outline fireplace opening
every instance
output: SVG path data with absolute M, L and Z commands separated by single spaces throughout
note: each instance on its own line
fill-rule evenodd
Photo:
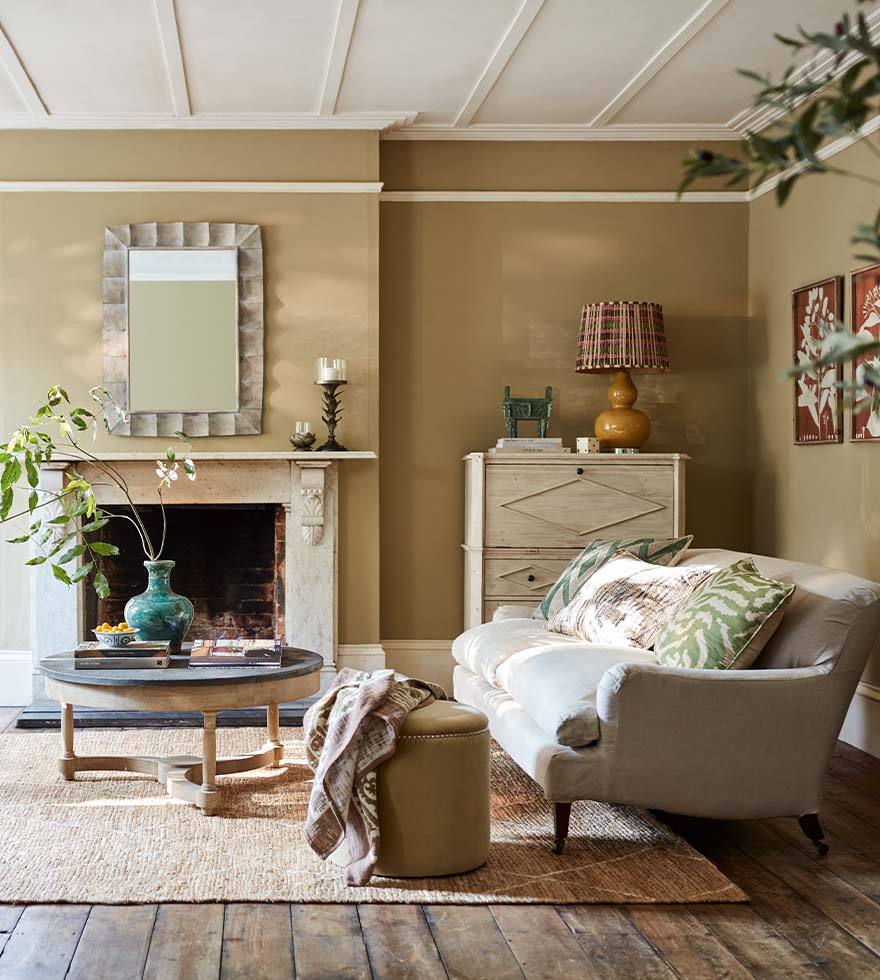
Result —
M 263 639 L 284 636 L 285 512 L 281 505 L 255 504 L 229 505 L 166 505 L 168 545 L 162 557 L 176 561 L 171 580 L 173 590 L 191 599 L 196 612 L 187 639 L 215 639 L 237 637 Z M 120 555 L 99 559 L 97 566 L 107 576 L 111 595 L 105 601 L 96 596 L 90 580 L 85 590 L 84 615 L 85 639 L 94 639 L 91 630 L 104 621 L 113 624 L 123 621 L 126 600 L 146 589 L 145 557 L 135 527 L 128 520 L 113 520 L 99 532 L 101 539 L 120 548 Z M 161 512 L 157 504 L 137 507 L 154 542 L 161 539 Z M 109 513 L 130 513 L 123 507 L 105 506 Z

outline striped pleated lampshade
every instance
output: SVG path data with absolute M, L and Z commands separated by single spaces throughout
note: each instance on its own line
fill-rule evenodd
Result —
M 660 304 L 642 301 L 604 301 L 583 306 L 576 367 L 577 372 L 600 372 L 612 370 L 636 370 L 656 372 L 670 371 L 662 308 Z

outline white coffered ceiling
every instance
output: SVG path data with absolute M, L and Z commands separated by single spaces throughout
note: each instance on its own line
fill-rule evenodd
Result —
M 753 85 L 735 73 L 738 66 L 779 72 L 786 63 L 786 50 L 772 39 L 772 32 L 831 28 L 846 0 L 74 0 L 0 0 L 0 128 L 363 128 L 383 130 L 393 138 L 725 138 L 758 119 L 748 112 Z

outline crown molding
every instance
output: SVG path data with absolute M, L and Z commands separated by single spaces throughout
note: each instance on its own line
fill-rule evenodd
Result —
M 520 202 L 543 203 L 709 203 L 742 204 L 750 201 L 748 192 L 738 191 L 685 192 L 680 198 L 676 191 L 486 191 L 385 191 L 380 194 L 380 203 L 400 202 L 405 203 L 492 203 Z
M 815 56 L 793 72 L 789 81 L 796 83 L 809 79 L 822 78 L 830 74 L 832 79 L 840 78 L 857 59 L 858 55 L 849 54 L 833 72 L 835 57 L 833 53 L 824 53 Z M 759 132 L 768 127 L 785 115 L 784 110 L 761 105 L 748 107 L 731 118 L 727 125 L 742 132 Z M 880 37 L 880 8 L 865 15 L 871 38 L 875 43 Z M 793 103 L 793 108 L 800 106 L 806 98 L 801 96 Z
M 859 142 L 860 140 L 869 136 L 880 130 L 880 113 L 864 124 L 856 134 L 842 137 L 829 143 L 817 150 L 816 155 L 820 160 L 826 160 Z M 799 164 L 790 168 L 783 173 L 770 178 L 753 188 L 748 195 L 749 201 L 753 201 L 771 191 L 775 189 L 782 179 L 787 176 L 792 176 L 803 171 L 804 167 Z
M 389 140 L 439 140 L 534 141 L 716 141 L 739 140 L 743 134 L 724 125 L 706 124 L 645 124 L 594 126 L 575 124 L 522 125 L 518 124 L 475 124 L 459 127 L 449 124 L 413 124 L 384 133 L 382 138 Z
M 127 114 L 62 114 L 37 117 L 22 113 L 0 113 L 0 129 L 122 130 L 367 130 L 380 132 L 413 123 L 419 113 L 406 111 L 389 112 L 345 113 L 333 115 L 322 115 L 315 113 L 201 113 L 188 116 L 177 116 L 161 113 Z
M 147 180 L 117 181 L 98 180 L 92 181 L 62 180 L 17 180 L 13 181 L 0 181 L 0 193 L 39 193 L 54 192 L 77 193 L 183 192 L 192 193 L 341 194 L 379 194 L 383 186 L 382 182 L 350 181 L 319 182 L 315 181 L 151 181 Z

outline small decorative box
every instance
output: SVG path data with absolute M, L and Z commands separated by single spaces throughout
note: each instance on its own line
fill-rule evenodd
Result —
M 577 453 L 582 454 L 595 454 L 600 452 L 600 439 L 592 437 L 577 437 L 576 444 Z

